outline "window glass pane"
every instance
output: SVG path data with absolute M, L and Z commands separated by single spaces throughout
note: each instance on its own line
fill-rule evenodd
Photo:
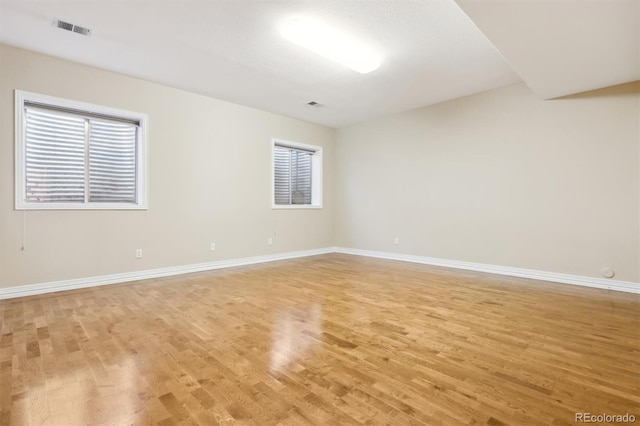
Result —
M 34 108 L 25 108 L 26 117 L 25 130 L 25 202 L 42 203 L 54 202 L 59 203 L 84 201 L 85 185 L 85 119 L 62 113 Z
M 311 153 L 292 150 L 291 153 L 291 204 L 300 205 L 311 204 Z
M 310 205 L 312 201 L 312 157 L 314 153 L 310 151 L 304 151 L 282 146 L 274 145 L 274 189 L 275 199 L 274 201 L 276 205 Z
M 89 202 L 136 203 L 136 138 L 137 127 L 131 124 L 94 119 L 90 121 L 89 142 Z
M 291 159 L 290 150 L 279 146 L 274 146 L 274 181 L 275 205 L 287 205 L 291 204 L 291 183 L 290 179 L 291 175 Z

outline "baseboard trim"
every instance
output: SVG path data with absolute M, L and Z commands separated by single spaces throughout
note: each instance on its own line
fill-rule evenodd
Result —
M 338 247 L 328 247 L 319 249 L 305 250 L 242 258 L 140 271 L 75 279 L 5 288 L 0 288 L 0 300 L 78 289 L 156 278 L 234 267 L 333 253 L 337 253 L 401 261 L 488 273 L 547 281 L 617 291 L 640 294 L 640 283 L 621 281 L 519 268 L 444 259 L 402 254 Z
M 290 252 L 234 259 L 156 269 L 91 277 L 19 286 L 4 288 L 0 288 L 0 300 L 70 290 L 142 280 L 146 279 L 167 277 L 176 275 L 249 265 L 325 254 L 336 252 L 334 247 Z
M 640 294 L 640 283 L 606 279 L 543 271 L 461 261 L 394 253 L 373 251 L 349 248 L 336 247 L 335 252 L 339 253 L 401 261 L 474 271 L 553 282 L 618 291 L 631 293 Z

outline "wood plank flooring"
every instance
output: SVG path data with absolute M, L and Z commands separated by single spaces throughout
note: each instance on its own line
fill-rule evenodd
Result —
M 426 424 L 431 425 L 482 424 L 495 425 L 573 425 L 576 412 L 617 414 L 632 413 L 640 423 L 640 300 L 635 295 L 398 262 L 332 254 L 288 261 L 10 300 L 0 301 L 0 424 L 22 425 L 237 424 L 274 425 Z

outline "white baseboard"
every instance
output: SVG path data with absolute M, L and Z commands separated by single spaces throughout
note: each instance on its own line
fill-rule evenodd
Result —
M 640 294 L 640 283 L 590 277 L 509 267 L 419 256 L 339 247 L 324 248 L 242 258 L 140 271 L 60 281 L 4 288 L 0 288 L 0 300 L 98 286 L 155 278 L 233 267 L 332 253 L 338 253 L 403 261 L 459 269 L 569 284 L 631 293 Z
M 444 259 L 394 253 L 373 251 L 348 248 L 336 247 L 335 252 L 339 253 L 410 262 L 459 269 L 467 270 L 547 281 L 589 287 L 625 292 L 640 294 L 640 283 L 574 275 L 502 266 L 469 262 Z
M 127 282 L 155 278 L 233 267 L 311 256 L 336 252 L 335 248 L 325 248 L 290 252 L 250 257 L 171 267 L 141 271 L 59 281 L 11 287 L 7 288 L 0 288 L 0 300 L 47 293 Z

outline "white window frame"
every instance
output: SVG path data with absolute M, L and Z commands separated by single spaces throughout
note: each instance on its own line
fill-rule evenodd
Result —
M 15 210 L 147 210 L 147 193 L 146 189 L 147 173 L 147 118 L 146 114 L 81 102 L 20 90 L 15 90 Z M 26 202 L 26 164 L 26 125 L 25 102 L 31 102 L 89 113 L 126 119 L 139 122 L 139 126 L 136 156 L 136 203 L 116 203 L 98 202 L 66 203 L 40 203 Z
M 271 185 L 271 199 L 272 209 L 323 209 L 323 147 L 312 145 L 275 138 L 271 139 L 271 172 L 272 176 Z M 275 203 L 275 147 L 276 145 L 313 152 L 311 159 L 312 163 L 312 174 L 311 178 L 312 184 L 311 192 L 312 198 L 311 204 L 303 204 L 279 205 Z

